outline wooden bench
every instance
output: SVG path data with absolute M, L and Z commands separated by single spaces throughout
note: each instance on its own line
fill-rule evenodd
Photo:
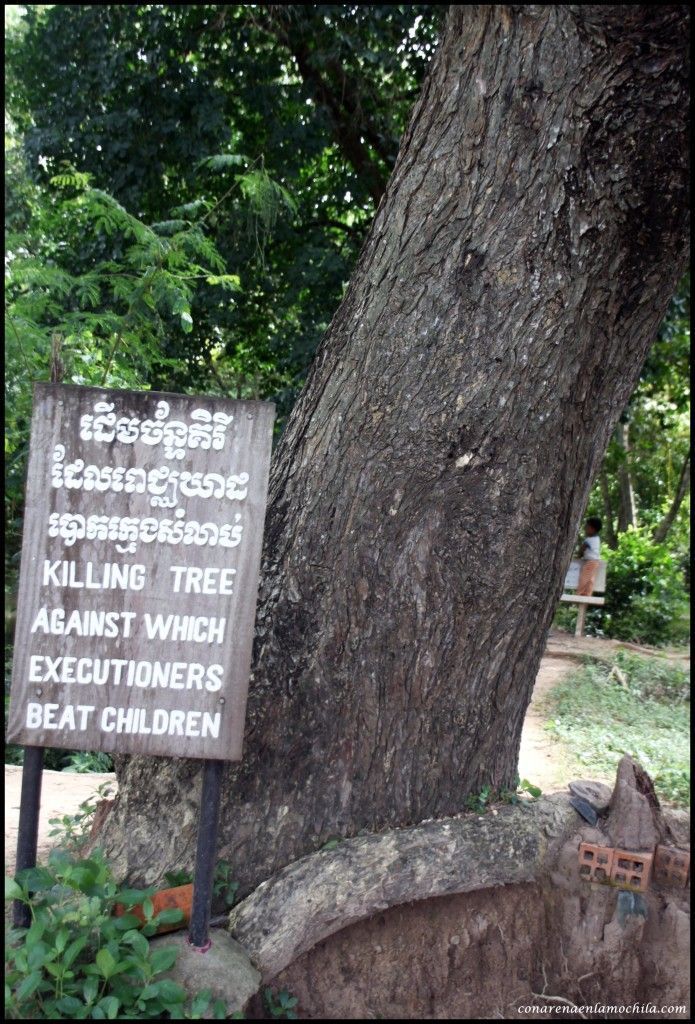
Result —
M 606 598 L 594 595 L 606 593 L 606 576 L 607 562 L 600 559 L 594 587 L 594 593 L 590 596 L 583 596 L 566 592 L 576 590 L 579 584 L 579 576 L 581 564 L 581 560 L 573 560 L 570 565 L 565 578 L 564 591 L 560 598 L 562 602 L 578 604 L 577 621 L 575 631 L 575 636 L 584 636 L 586 614 L 588 606 L 603 606 Z

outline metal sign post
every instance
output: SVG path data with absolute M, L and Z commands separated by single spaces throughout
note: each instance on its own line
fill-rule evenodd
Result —
M 21 791 L 19 824 L 17 844 L 15 873 L 36 866 L 37 842 L 44 753 L 43 747 L 25 747 L 24 752 Z M 29 927 L 31 920 L 30 908 L 23 902 L 15 899 L 13 907 L 13 922 L 15 927 Z
M 206 952 L 210 947 L 209 925 L 213 891 L 222 776 L 224 763 L 219 761 L 205 761 L 204 765 L 193 890 L 193 900 L 189 933 L 189 943 L 201 952 Z
M 198 949 L 207 948 L 223 763 L 241 760 L 274 417 L 273 403 L 38 383 L 34 396 L 7 740 L 26 746 L 16 870 L 35 865 L 43 747 L 202 759 L 204 768 L 190 941 Z M 15 906 L 15 921 L 26 920 L 26 910 Z

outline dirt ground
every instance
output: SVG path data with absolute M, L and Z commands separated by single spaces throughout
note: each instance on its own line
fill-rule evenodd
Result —
M 46 857 L 53 843 L 48 833 L 54 828 L 49 823 L 50 819 L 76 814 L 84 801 L 97 799 L 97 790 L 105 782 L 111 783 L 114 794 L 117 788 L 114 773 L 72 773 L 44 770 L 43 775 L 37 852 L 39 861 Z M 5 765 L 5 872 L 12 874 L 16 848 L 22 776 L 22 770 L 20 766 Z
M 590 653 L 608 656 L 621 647 L 652 655 L 658 654 L 653 650 L 615 641 L 573 637 L 563 633 L 551 633 L 538 675 L 522 733 L 519 770 L 520 777 L 540 787 L 545 794 L 565 788 L 572 777 L 560 744 L 544 730 L 544 719 L 539 710 L 541 699 L 577 664 L 582 656 Z M 96 791 L 105 782 L 111 782 L 114 796 L 117 788 L 114 775 L 106 773 L 80 774 L 44 771 L 43 778 L 38 847 L 38 859 L 45 858 L 52 845 L 49 819 L 77 813 L 83 801 L 96 797 Z M 5 765 L 5 869 L 9 874 L 13 871 L 21 788 L 21 767 Z M 681 653 L 667 652 L 663 656 L 671 657 L 687 667 L 690 660 Z M 604 780 L 612 784 L 613 776 Z

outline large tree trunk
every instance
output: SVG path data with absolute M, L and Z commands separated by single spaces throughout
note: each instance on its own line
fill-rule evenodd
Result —
M 457 813 L 471 791 L 513 784 L 524 715 L 587 495 L 619 413 L 628 401 L 651 341 L 685 267 L 688 234 L 685 150 L 687 16 L 682 6 L 452 6 L 442 42 L 345 298 L 330 327 L 274 459 L 244 761 L 226 770 L 220 855 L 231 859 L 243 893 L 271 872 L 329 839 Z M 107 849 L 134 878 L 158 878 L 170 865 L 192 863 L 199 765 L 134 758 L 121 769 L 121 797 L 104 836 Z

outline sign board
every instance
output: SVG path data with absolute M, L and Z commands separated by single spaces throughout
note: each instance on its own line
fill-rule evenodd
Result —
M 571 589 L 576 590 L 579 584 L 580 562 L 573 560 L 570 564 L 566 574 L 564 585 L 565 590 Z
M 8 732 L 7 740 L 26 745 L 237 761 L 241 756 L 274 415 L 273 404 L 216 398 L 40 384 L 35 386 Z

